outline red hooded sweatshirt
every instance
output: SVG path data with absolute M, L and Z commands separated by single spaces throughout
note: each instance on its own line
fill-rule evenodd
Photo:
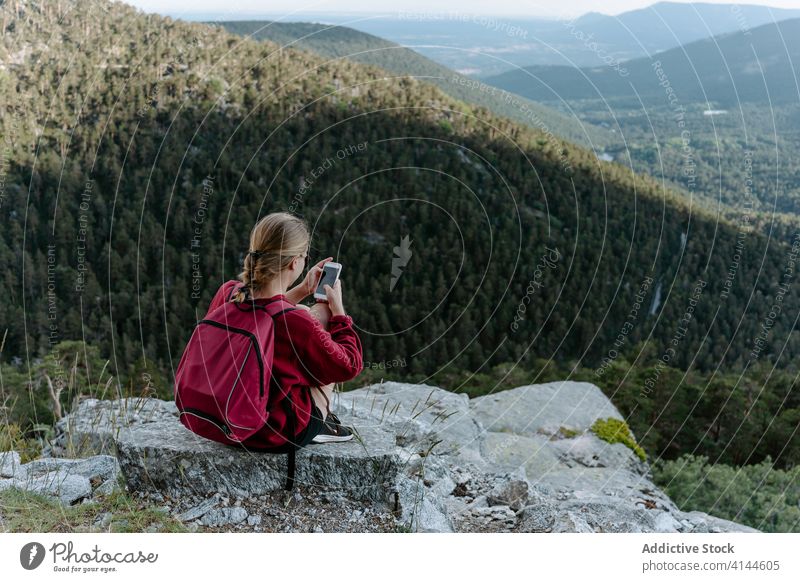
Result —
M 312 405 L 310 387 L 345 381 L 355 378 L 363 368 L 362 342 L 353 327 L 352 317 L 348 315 L 335 315 L 330 318 L 327 331 L 316 318 L 305 310 L 299 308 L 286 311 L 274 319 L 274 357 L 271 376 L 280 389 L 270 397 L 270 407 L 267 425 L 241 444 L 251 448 L 271 448 L 286 443 L 289 400 L 285 402 L 287 394 L 291 396 L 297 420 L 293 437 L 298 435 L 309 424 Z M 209 313 L 231 297 L 234 291 L 241 283 L 235 279 L 223 283 L 213 298 L 209 308 Z M 287 301 L 284 294 L 254 301 L 261 304 L 279 300 Z

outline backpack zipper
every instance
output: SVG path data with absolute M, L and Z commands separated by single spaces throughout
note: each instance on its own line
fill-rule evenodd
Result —
M 208 414 L 200 410 L 192 408 L 186 408 L 179 413 L 183 414 L 190 414 L 212 423 L 220 429 L 226 436 L 230 435 L 231 431 L 229 427 L 217 417 Z
M 259 395 L 263 398 L 264 394 L 264 384 L 263 380 L 264 372 L 264 367 L 256 336 L 252 333 L 246 330 L 217 322 L 218 321 L 204 319 L 199 321 L 197 325 L 206 324 L 222 329 L 243 335 L 249 338 L 252 345 L 251 347 L 256 347 L 255 351 L 259 367 L 260 373 L 259 379 L 260 381 Z

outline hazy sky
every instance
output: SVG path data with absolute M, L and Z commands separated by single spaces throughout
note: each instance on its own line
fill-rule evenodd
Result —
M 651 5 L 654 1 L 642 0 L 609 0 L 599 3 L 595 0 L 568 0 L 561 2 L 534 0 L 440 0 L 434 2 L 422 0 L 210 0 L 124 0 L 128 3 L 150 12 L 174 15 L 215 12 L 229 14 L 277 14 L 281 15 L 328 12 L 350 12 L 396 14 L 405 11 L 435 13 L 456 12 L 474 14 L 508 15 L 536 17 L 572 17 L 591 11 L 615 14 Z M 800 8 L 800 0 L 749 0 L 740 4 L 756 4 L 784 8 Z M 732 0 L 704 0 L 709 3 L 734 4 Z M 691 3 L 686 0 L 672 0 L 687 3 Z

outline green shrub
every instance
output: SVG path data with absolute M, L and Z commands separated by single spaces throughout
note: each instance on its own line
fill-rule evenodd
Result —
M 41 455 L 41 443 L 36 439 L 26 437 L 18 424 L 14 423 L 9 423 L 5 424 L 0 424 L 0 452 L 10 451 L 12 450 L 16 451 L 20 454 L 21 462 L 25 463 L 37 458 Z
M 653 465 L 654 480 L 673 500 L 681 510 L 697 510 L 748 525 L 766 532 L 800 532 L 800 467 L 784 470 L 774 468 L 770 458 L 757 464 L 740 466 L 709 463 L 708 457 L 686 454 L 676 460 L 656 461 Z
M 643 448 L 637 444 L 629 427 L 624 421 L 612 418 L 597 419 L 592 426 L 591 429 L 599 438 L 611 444 L 618 443 L 622 443 L 633 451 L 642 461 L 646 461 L 646 454 Z

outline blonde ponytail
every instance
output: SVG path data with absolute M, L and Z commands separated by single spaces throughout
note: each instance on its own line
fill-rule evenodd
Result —
M 270 214 L 264 217 L 254 226 L 250 236 L 250 249 L 244 258 L 244 268 L 237 278 L 245 284 L 230 300 L 239 303 L 251 299 L 287 267 L 295 257 L 307 252 L 310 238 L 308 228 L 303 220 L 288 213 L 281 212 Z

